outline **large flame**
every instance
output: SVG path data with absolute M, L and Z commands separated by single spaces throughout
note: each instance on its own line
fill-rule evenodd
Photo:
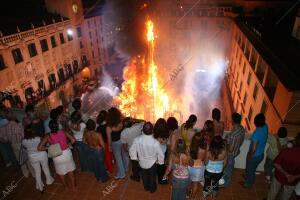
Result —
M 146 25 L 147 32 L 146 33 L 146 39 L 148 46 L 148 51 L 147 55 L 138 56 L 132 59 L 129 64 L 124 71 L 124 79 L 125 81 L 122 86 L 122 91 L 116 99 L 120 109 L 125 115 L 138 118 L 142 118 L 153 122 L 157 119 L 161 117 L 165 117 L 166 113 L 170 110 L 169 97 L 163 87 L 162 81 L 162 77 L 159 76 L 158 69 L 154 59 L 155 47 L 155 40 L 154 25 L 151 20 L 147 20 Z

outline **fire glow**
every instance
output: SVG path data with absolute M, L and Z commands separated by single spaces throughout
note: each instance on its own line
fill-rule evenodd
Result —
M 146 30 L 147 30 L 145 39 L 146 39 L 148 47 L 147 55 L 140 55 L 132 58 L 128 65 L 125 69 L 123 75 L 125 80 L 122 86 L 122 92 L 115 98 L 116 102 L 123 113 L 127 116 L 135 117 L 136 118 L 140 118 L 154 122 L 156 120 L 161 117 L 165 117 L 166 113 L 175 105 L 170 105 L 170 99 L 167 93 L 163 87 L 162 75 L 160 75 L 159 70 L 154 58 L 155 50 L 155 38 L 154 25 L 151 20 L 147 20 L 146 25 Z

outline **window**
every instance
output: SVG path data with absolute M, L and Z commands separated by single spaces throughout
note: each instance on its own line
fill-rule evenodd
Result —
M 42 51 L 43 52 L 48 51 L 48 47 L 47 40 L 45 39 L 41 40 L 40 39 L 40 43 Z
M 96 28 L 96 36 L 98 36 L 98 32 Z
M 246 105 L 248 95 L 246 90 L 244 96 L 243 100 L 243 104 Z
M 50 37 L 52 48 L 56 47 L 57 45 L 54 34 L 53 36 Z
M 249 108 L 248 117 L 248 121 L 251 122 L 252 118 L 253 111 L 252 107 Z
M 32 57 L 33 57 L 37 55 L 37 51 L 36 48 L 35 43 L 32 43 L 28 44 L 28 50 L 31 58 Z
M 257 53 L 256 51 L 253 47 L 252 50 L 250 58 L 250 64 L 253 70 L 254 68 L 255 70 L 257 60 L 257 56 L 258 58 Z
M 77 32 L 77 37 L 80 38 L 82 36 L 81 27 L 78 27 L 76 28 Z
M 89 38 L 92 39 L 92 34 L 93 33 L 89 32 Z
M 90 42 L 90 46 L 93 46 L 93 44 L 94 43 Z
M 4 61 L 4 60 L 1 54 L 0 55 L 0 70 L 4 69 L 6 67 Z
M 265 100 L 264 99 L 262 104 L 260 113 L 264 114 L 265 115 L 267 108 L 267 104 Z
M 96 39 L 96 43 L 98 44 L 98 39 Z
M 92 57 L 95 58 L 94 51 L 92 51 Z
M 59 35 L 60 37 L 60 41 L 62 45 L 63 43 L 64 45 L 65 41 L 63 33 L 60 33 Z
M 255 101 L 257 96 L 258 90 L 258 84 L 255 84 L 255 86 L 253 92 L 253 97 Z
M 251 81 L 251 78 L 252 74 L 253 73 L 249 72 L 247 80 L 247 84 L 250 85 Z
M 14 60 L 15 64 L 19 63 L 23 61 L 23 57 L 22 56 L 21 51 L 18 47 L 17 49 L 13 49 L 12 52 L 12 53 Z
M 274 72 L 270 69 L 269 69 L 267 74 L 265 83 L 264 87 L 265 91 L 269 98 L 271 102 L 273 102 L 273 98 L 274 98 L 278 82 L 278 79 Z
M 263 82 L 263 80 L 265 75 L 266 65 L 262 58 L 259 58 L 256 71 L 257 78 L 259 79 L 262 84 Z
M 100 49 L 98 47 L 98 54 L 100 58 Z
M 67 34 L 67 37 L 68 41 L 72 41 L 73 39 L 72 34 Z
M 243 72 L 242 70 L 243 74 L 245 74 L 246 68 L 246 66 L 247 64 L 245 60 L 243 67 Z
M 82 41 L 80 41 L 80 49 L 82 49 L 84 47 Z

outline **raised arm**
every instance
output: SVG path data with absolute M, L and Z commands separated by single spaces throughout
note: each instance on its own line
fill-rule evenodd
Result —
M 45 135 L 39 144 L 37 148 L 38 151 L 45 151 L 48 149 L 45 147 L 48 142 L 49 137 L 47 134 L 46 137 Z
M 64 132 L 66 136 L 70 141 L 71 144 L 74 144 L 76 141 L 76 139 L 67 132 L 65 130 Z

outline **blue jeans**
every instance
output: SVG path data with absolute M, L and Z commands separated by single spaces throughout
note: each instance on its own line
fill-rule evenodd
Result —
M 129 158 L 128 154 L 125 151 L 123 147 L 123 145 L 119 139 L 118 141 L 112 142 L 112 149 L 116 162 L 117 169 L 117 173 L 116 178 L 124 178 L 125 176 L 125 172 L 128 170 Z
M 245 186 L 248 187 L 252 187 L 254 185 L 255 181 L 255 175 L 256 169 L 259 164 L 263 159 L 264 158 L 264 154 L 262 154 L 262 155 L 250 158 L 247 158 L 246 165 L 246 169 Z
M 103 182 L 107 181 L 109 178 L 107 173 L 106 170 L 104 162 L 104 152 L 101 148 L 100 150 L 93 149 L 90 150 L 91 154 L 92 166 L 95 176 L 98 181 L 101 180 Z
M 15 167 L 19 166 L 18 165 L 18 163 L 13 152 L 11 145 L 8 143 L 0 143 L 0 153 L 1 155 L 5 165 L 9 164 L 10 163 Z
M 227 164 L 224 170 L 224 178 L 225 182 L 224 186 L 226 187 L 230 185 L 231 183 L 232 174 L 234 169 L 235 161 L 235 156 L 232 155 L 228 155 L 227 160 Z
M 85 144 L 81 141 L 76 141 L 75 146 L 79 154 L 80 167 L 81 171 L 88 171 L 87 161 L 86 156 L 86 144 Z
M 190 183 L 189 178 L 185 179 L 179 179 L 173 176 L 172 179 L 172 200 L 185 200 L 186 198 L 187 189 Z

